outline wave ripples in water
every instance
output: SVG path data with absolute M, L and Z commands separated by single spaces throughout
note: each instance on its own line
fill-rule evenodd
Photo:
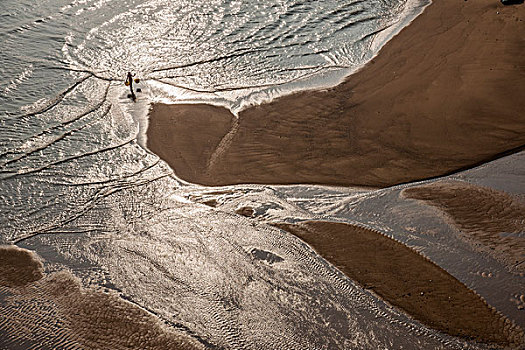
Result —
M 272 97 L 284 92 L 283 88 L 261 95 L 261 90 L 293 83 L 302 82 L 296 88 L 332 83 L 371 58 L 378 50 L 371 45 L 379 32 L 389 33 L 399 28 L 407 19 L 400 14 L 411 11 L 407 2 L 395 0 L 301 2 L 303 1 L 216 1 L 206 2 L 157 0 L 142 3 L 131 9 L 117 7 L 118 12 L 101 24 L 90 29 L 87 35 L 69 35 L 63 51 L 73 66 L 91 71 L 110 79 L 120 79 L 128 69 L 156 82 L 158 95 L 173 93 L 180 99 L 206 99 L 223 103 L 234 110 L 244 104 L 261 102 L 253 95 Z M 115 2 L 107 1 L 102 7 L 90 10 L 97 13 L 116 7 Z M 312 76 L 319 78 L 321 73 L 333 74 L 325 81 L 312 82 Z

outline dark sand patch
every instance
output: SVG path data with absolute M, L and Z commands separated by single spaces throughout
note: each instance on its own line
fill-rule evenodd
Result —
M 218 203 L 216 199 L 208 199 L 210 200 L 206 200 L 202 202 L 204 204 L 211 207 L 215 207 L 219 204 Z
M 238 208 L 237 208 L 235 212 L 240 215 L 247 217 L 253 217 L 255 210 L 251 207 L 247 206 L 243 206 Z
M 448 334 L 475 340 L 481 342 L 514 347 L 523 346 L 523 331 L 495 311 L 481 298 L 445 271 L 411 249 L 377 232 L 348 224 L 316 221 L 311 221 L 298 224 L 278 224 L 277 226 L 303 239 L 325 258 L 336 266 L 344 273 L 364 287 L 373 291 L 390 303 L 402 309 L 415 318 L 428 326 Z
M 43 267 L 42 263 L 35 254 L 27 250 L 19 248 L 16 246 L 0 246 L 0 286 L 13 287 L 23 286 L 27 284 L 38 280 L 43 277 Z
M 2 299 L 0 303 L 0 345 L 10 348 L 24 348 L 30 344 L 39 344 L 49 348 L 72 349 L 201 349 L 205 348 L 193 339 L 168 327 L 157 318 L 144 310 L 122 299 L 117 295 L 83 287 L 77 279 L 68 272 L 58 272 L 41 278 L 22 287 L 14 288 L 0 287 Z M 34 265 L 35 256 L 28 251 L 16 249 L 25 252 L 17 260 L 18 266 L 17 271 L 24 273 L 28 266 Z M 2 249 L 0 253 L 0 261 L 13 252 Z M 22 281 L 29 281 L 22 274 Z
M 489 254 L 496 259 L 502 262 L 510 269 L 525 274 L 525 205 L 511 196 L 503 192 L 462 182 L 438 182 L 429 185 L 407 188 L 402 192 L 405 197 L 422 200 L 446 213 L 456 227 L 461 230 L 462 236 L 475 248 Z
M 323 91 L 308 91 L 280 98 L 270 103 L 240 111 L 238 125 L 232 121 L 234 117 L 225 108 L 197 105 L 155 105 L 151 112 L 148 133 L 148 147 L 171 165 L 178 176 L 188 181 L 212 186 L 245 183 L 285 184 L 308 183 L 381 187 L 441 175 L 491 159 L 503 152 L 525 145 L 525 124 L 522 119 L 525 108 L 525 37 L 523 33 L 525 6 L 504 6 L 497 0 L 472 1 L 435 1 L 395 38 L 386 44 L 374 60 L 339 86 Z M 218 142 L 226 135 L 227 142 Z

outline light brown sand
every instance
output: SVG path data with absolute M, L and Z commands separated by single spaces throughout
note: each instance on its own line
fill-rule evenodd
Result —
M 525 38 L 523 34 L 525 6 L 504 6 L 497 0 L 477 0 L 473 1 L 436 1 L 420 16 L 384 47 L 376 58 L 358 73 L 349 77 L 345 83 L 326 91 L 304 92 L 281 98 L 269 104 L 251 108 L 240 113 L 238 126 L 232 122 L 233 118 L 226 109 L 197 105 L 155 105 L 150 115 L 150 127 L 148 131 L 148 147 L 168 162 L 183 179 L 200 184 L 217 185 L 240 183 L 317 183 L 343 185 L 385 186 L 440 175 L 487 160 L 500 153 L 525 144 L 524 110 L 525 106 Z M 234 130 L 216 153 L 219 138 L 227 134 L 228 125 L 233 125 Z
M 42 275 L 40 262 L 36 256 L 28 251 L 13 247 L 1 248 L 0 253 L 0 263 L 16 255 L 16 263 L 11 271 L 20 273 L 20 281 L 6 284 L 1 279 L 0 290 L 0 335 L 9 339 L 0 339 L 9 348 L 27 348 L 30 343 L 45 345 L 44 348 L 79 349 L 204 349 L 202 345 L 191 338 L 169 328 L 153 315 L 113 294 L 82 287 L 79 281 L 68 272 L 58 272 L 46 276 Z M 30 275 L 40 278 L 27 278 L 27 270 L 32 266 L 36 272 Z M 25 287 L 6 288 L 5 286 L 22 285 Z M 11 282 L 13 275 L 9 274 Z
M 43 277 L 43 267 L 41 262 L 36 255 L 27 250 L 21 249 L 15 246 L 0 246 L 0 286 L 13 287 L 23 286 L 27 284 L 38 280 Z
M 463 337 L 483 342 L 518 348 L 523 345 L 523 331 L 488 306 L 485 301 L 445 271 L 409 248 L 377 232 L 356 226 L 341 223 L 310 221 L 297 224 L 281 224 L 277 226 L 303 239 L 320 254 L 352 279 L 366 288 L 370 289 L 390 303 L 404 310 L 416 319 L 429 326 L 451 335 Z
M 152 134 L 156 136 L 148 138 L 148 147 L 163 159 L 171 159 L 175 161 L 169 163 L 177 174 L 185 174 L 181 178 L 188 179 L 198 177 L 207 167 L 208 161 L 219 144 L 223 136 L 230 130 L 233 120 L 230 112 L 222 108 L 209 105 L 191 105 L 191 113 L 186 113 L 186 109 L 173 109 L 170 105 L 156 104 L 151 111 L 151 115 L 159 115 L 164 117 L 152 119 L 148 131 L 148 135 Z
M 510 271 L 525 273 L 525 216 L 525 205 L 506 193 L 462 182 L 439 182 L 428 185 L 408 188 L 402 192 L 405 197 L 423 200 L 445 212 L 461 232 L 463 238 L 470 242 L 475 249 L 479 249 L 505 264 Z

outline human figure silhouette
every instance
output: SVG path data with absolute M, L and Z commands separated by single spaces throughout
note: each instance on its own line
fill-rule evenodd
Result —
M 136 100 L 136 96 L 133 89 L 133 77 L 130 71 L 129 73 L 128 71 L 126 81 L 127 85 L 129 85 L 131 94 L 131 98 L 135 101 Z

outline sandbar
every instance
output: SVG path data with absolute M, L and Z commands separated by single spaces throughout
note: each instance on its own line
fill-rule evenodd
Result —
M 504 6 L 497 0 L 473 1 L 435 1 L 419 16 L 383 47 L 378 55 L 362 69 L 336 87 L 321 91 L 305 91 L 279 98 L 270 103 L 248 108 L 240 112 L 237 119 L 225 108 L 200 105 L 153 105 L 149 114 L 148 147 L 168 163 L 179 177 L 190 182 L 213 186 L 246 183 L 273 184 L 294 184 L 299 183 L 383 187 L 447 174 L 485 162 L 507 153 L 523 150 L 525 143 L 525 125 L 523 115 L 525 108 L 525 37 L 523 33 L 525 6 Z
M 515 348 L 523 346 L 523 331 L 491 307 L 479 296 L 441 268 L 410 248 L 380 233 L 363 227 L 342 223 L 315 221 L 308 221 L 297 224 L 277 224 L 276 226 L 297 236 L 309 244 L 322 256 L 337 267 L 345 274 L 365 288 L 371 290 L 384 299 L 426 325 L 450 335 L 462 337 L 480 342 Z

